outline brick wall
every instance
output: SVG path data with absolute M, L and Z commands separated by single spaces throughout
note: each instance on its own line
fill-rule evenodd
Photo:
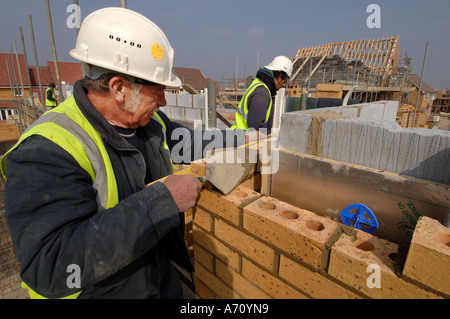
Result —
M 209 187 L 202 189 L 197 206 L 192 209 L 192 227 L 196 293 L 199 298 L 209 299 L 214 298 L 299 298 L 450 298 L 450 229 L 425 216 L 418 223 L 409 249 L 400 249 L 399 245 L 357 230 L 353 230 L 332 220 L 261 194 L 249 187 L 248 183 L 239 186 L 226 196 Z M 193 174 L 202 175 L 201 164 L 195 163 L 192 170 Z

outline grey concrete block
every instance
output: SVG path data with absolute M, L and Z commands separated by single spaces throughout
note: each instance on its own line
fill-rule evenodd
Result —
M 369 104 L 369 105 L 361 107 L 360 112 L 359 118 L 366 120 L 381 120 L 383 119 L 384 109 L 384 104 Z
M 421 129 L 403 129 L 396 123 L 388 121 L 365 121 L 360 119 L 342 120 L 329 119 L 323 123 L 322 150 L 322 157 L 390 172 L 401 174 L 445 184 L 450 184 L 450 165 L 448 159 L 450 155 L 450 132 L 445 131 Z
M 309 134 L 311 123 L 312 118 L 310 114 L 303 114 L 300 112 L 291 112 L 283 114 L 281 119 L 280 136 L 280 148 L 287 150 L 303 153 L 307 152 L 308 143 L 309 139 Z
M 205 107 L 206 99 L 206 95 L 204 94 L 200 94 L 198 95 L 193 95 L 193 107 L 195 108 L 204 109 Z
M 358 108 L 350 107 L 343 107 L 340 113 L 341 115 L 350 117 L 351 118 L 357 118 L 358 116 Z
M 165 92 L 166 105 L 169 106 L 176 106 L 177 104 L 177 95 L 175 94 Z
M 185 119 L 189 121 L 202 121 L 202 110 L 200 109 L 186 108 L 185 111 Z
M 391 121 L 392 122 L 396 122 L 397 113 L 398 109 L 399 103 L 398 101 L 383 101 L 385 106 L 384 108 L 385 112 L 384 110 L 383 120 Z
M 171 107 L 169 106 L 164 106 L 166 107 L 161 107 L 160 110 L 161 111 L 170 118 L 171 116 Z
M 177 106 L 186 107 L 192 107 L 192 95 L 190 94 L 178 94 L 177 97 Z
M 171 107 L 171 115 L 172 119 L 179 119 L 184 120 L 185 118 L 185 108 L 181 107 Z

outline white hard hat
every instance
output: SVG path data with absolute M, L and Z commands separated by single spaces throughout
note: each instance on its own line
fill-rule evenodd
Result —
M 276 57 L 272 59 L 272 61 L 264 68 L 274 71 L 280 71 L 285 72 L 290 78 L 293 69 L 293 65 L 291 60 L 288 57 L 284 56 L 276 56 Z
M 80 28 L 75 47 L 70 53 L 73 58 L 94 66 L 98 70 L 113 71 L 170 87 L 177 87 L 181 86 L 181 81 L 172 71 L 173 65 L 174 51 L 162 30 L 153 22 L 140 14 L 126 8 L 112 7 L 98 10 L 92 13 L 85 18 Z

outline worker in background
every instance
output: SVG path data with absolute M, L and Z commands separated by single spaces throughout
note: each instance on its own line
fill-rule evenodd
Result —
M 50 83 L 48 88 L 46 90 L 46 110 L 50 110 L 58 105 L 55 90 L 55 85 L 54 83 Z
M 179 87 L 182 81 L 172 73 L 174 52 L 162 30 L 150 20 L 135 12 L 124 8 L 105 8 L 91 13 L 82 24 L 71 56 L 88 64 L 88 76 L 74 84 L 74 94 L 53 110 L 46 113 L 22 136 L 18 142 L 2 159 L 1 166 L 3 174 L 7 180 L 4 191 L 6 218 L 24 287 L 28 289 L 32 298 L 183 298 L 181 283 L 171 261 L 192 272 L 192 267 L 184 240 L 184 212 L 194 206 L 202 185 L 193 175 L 174 175 L 170 151 L 177 141 L 171 138 L 173 130 L 181 125 L 171 121 L 158 109 L 166 104 L 165 87 Z M 148 184 L 166 176 L 166 180 Z
M 278 90 L 286 83 L 292 72 L 293 66 L 292 61 L 288 58 L 284 56 L 276 56 L 270 63 L 257 71 L 256 77 L 250 85 L 240 101 L 236 115 L 236 124 L 231 128 L 248 130 L 250 127 L 258 131 L 264 131 L 265 134 L 270 134 L 273 125 L 274 101 Z

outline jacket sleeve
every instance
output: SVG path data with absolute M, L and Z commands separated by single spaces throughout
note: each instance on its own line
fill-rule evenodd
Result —
M 166 125 L 167 130 L 166 134 L 168 141 L 168 145 L 171 152 L 172 161 L 176 164 L 189 164 L 195 160 L 204 158 L 206 155 L 206 151 L 213 149 L 230 148 L 234 148 L 245 144 L 245 136 L 246 132 L 243 130 L 232 130 L 228 129 L 224 130 L 217 129 L 203 130 L 193 130 L 186 127 L 177 122 L 171 120 L 162 112 L 158 112 Z
M 114 274 L 141 256 L 166 234 L 180 223 L 178 210 L 167 188 L 161 183 L 156 183 L 132 195 L 118 203 L 115 207 L 97 212 L 96 192 L 92 185 L 91 178 L 68 153 L 52 142 L 40 136 L 33 136 L 8 155 L 6 171 L 7 175 L 7 182 L 5 186 L 5 214 L 15 253 L 20 265 L 22 280 L 37 293 L 48 298 L 59 298 L 73 294 Z M 67 284 L 71 271 L 70 265 L 78 265 L 81 273 L 81 289 L 69 288 Z
M 270 103 L 271 97 L 268 92 L 266 88 L 262 86 L 255 88 L 253 93 L 249 96 L 248 101 L 248 106 L 249 108 L 247 121 L 249 128 L 253 128 L 257 130 L 263 128 L 268 128 L 266 120 L 267 113 Z

